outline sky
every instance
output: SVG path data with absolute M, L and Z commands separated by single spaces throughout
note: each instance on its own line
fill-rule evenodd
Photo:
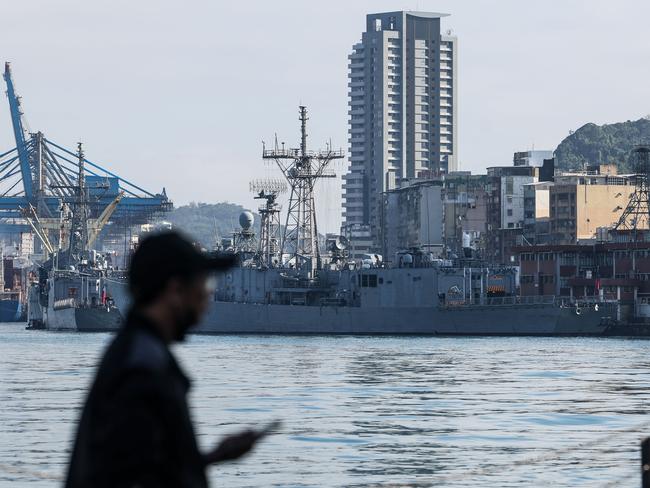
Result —
M 433 1 L 333 0 L 318 3 L 306 0 L 184 1 L 150 0 L 31 0 L 27 2 L 1 0 L 3 23 L 0 33 L 0 61 L 11 61 L 14 79 L 30 130 L 42 130 L 49 139 L 71 148 L 81 140 L 89 159 L 155 193 L 164 187 L 175 204 L 230 201 L 253 209 L 258 205 L 248 187 L 252 179 L 281 176 L 270 164 L 261 160 L 262 140 L 271 144 L 275 137 L 296 148 L 299 136 L 298 105 L 305 104 L 309 111 L 309 146 L 315 150 L 331 139 L 333 146 L 347 150 L 347 57 L 353 44 L 360 40 L 367 13 L 400 10 L 417 10 L 449 13 L 442 26 L 453 31 L 459 41 L 459 157 L 461 169 L 482 172 L 489 166 L 511 164 L 513 151 L 555 148 L 570 132 L 589 122 L 601 124 L 637 119 L 650 114 L 650 2 L 643 0 L 442 0 Z M 317 196 L 319 231 L 336 232 L 340 222 L 340 180 L 328 179 L 318 186 Z M 6 98 L 0 104 L 0 152 L 15 146 Z M 346 168 L 345 162 L 333 165 L 340 175 Z

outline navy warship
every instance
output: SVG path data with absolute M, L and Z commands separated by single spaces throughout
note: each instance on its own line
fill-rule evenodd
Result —
M 102 227 L 108 220 L 122 197 L 122 193 L 106 207 L 94 224 L 90 225 L 88 206 L 88 192 L 85 184 L 83 151 L 79 143 L 78 150 L 79 170 L 77 183 L 69 188 L 77 195 L 72 205 L 62 207 L 61 229 L 69 228 L 66 243 L 61 235 L 58 250 L 51 244 L 46 232 L 39 224 L 39 220 L 33 208 L 25 209 L 23 217 L 28 221 L 48 252 L 49 258 L 38 267 L 38 281 L 28 287 L 28 328 L 36 329 L 87 331 L 115 331 L 123 321 L 120 310 L 116 307 L 108 289 L 111 283 L 124 284 L 124 277 L 113 269 L 110 255 L 96 251 L 92 247 Z
M 393 257 L 392 264 L 384 263 L 377 255 L 361 261 L 348 260 L 347 240 L 341 235 L 326 242 L 326 252 L 321 252 L 316 220 L 314 186 L 319 178 L 335 176 L 326 169 L 330 162 L 343 157 L 343 152 L 333 150 L 329 144 L 325 151 L 308 151 L 306 141 L 306 108 L 300 107 L 301 139 L 300 148 L 290 149 L 276 143 L 270 150 L 263 146 L 262 158 L 276 162 L 285 179 L 252 182 L 251 187 L 261 201 L 259 233 L 253 231 L 253 214 L 245 211 L 240 218 L 241 229 L 223 242 L 219 251 L 235 251 L 239 257 L 239 265 L 217 277 L 217 287 L 205 318 L 194 331 L 199 333 L 244 334 L 315 334 L 512 335 L 603 335 L 618 319 L 618 302 L 598 299 L 580 300 L 550 296 L 521 297 L 517 295 L 517 270 L 513 267 L 489 267 L 475 260 L 437 259 L 430 253 L 417 249 L 405 249 Z M 289 187 L 290 193 L 286 217 L 281 227 L 278 196 Z M 124 286 L 112 290 L 119 308 L 128 307 L 128 299 Z

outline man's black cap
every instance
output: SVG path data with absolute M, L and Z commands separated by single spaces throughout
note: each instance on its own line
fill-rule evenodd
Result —
M 231 253 L 225 253 L 214 255 L 209 255 L 199 250 L 185 237 L 177 231 L 166 231 L 147 236 L 141 242 L 132 257 L 129 272 L 129 281 L 131 292 L 136 303 L 149 302 L 161 292 L 171 278 L 180 277 L 189 278 L 199 274 L 226 270 L 232 267 L 236 261 L 235 255 Z

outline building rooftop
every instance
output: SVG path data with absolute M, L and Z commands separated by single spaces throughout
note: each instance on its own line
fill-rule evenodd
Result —
M 545 181 L 542 181 L 538 182 L 534 182 L 525 184 L 522 186 L 531 187 L 540 187 L 540 188 L 553 186 L 555 182 Z
M 405 11 L 406 14 L 412 16 L 416 17 L 429 18 L 440 18 L 450 16 L 450 14 L 444 13 L 425 12 L 417 11 Z
M 415 17 L 426 18 L 441 18 L 446 17 L 452 15 L 445 13 L 429 12 L 417 11 L 390 11 L 388 12 L 380 12 L 369 14 L 368 13 L 368 17 L 381 16 L 392 14 L 398 15 L 399 14 L 404 14 Z

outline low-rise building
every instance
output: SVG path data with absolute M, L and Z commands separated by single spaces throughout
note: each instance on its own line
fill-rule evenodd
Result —
M 614 165 L 601 165 L 587 168 L 583 171 L 556 174 L 553 182 L 540 182 L 526 185 L 524 191 L 524 239 L 527 244 L 572 244 L 598 241 L 598 234 L 603 229 L 612 227 L 618 222 L 634 191 L 634 175 L 618 175 Z M 647 225 L 640 228 L 646 229 Z
M 650 302 L 650 242 L 628 242 L 599 243 L 587 245 L 546 245 L 524 246 L 514 249 L 519 254 L 520 270 L 520 292 L 522 296 L 542 295 L 586 299 L 593 298 L 617 300 L 621 303 L 622 316 L 618 320 L 627 320 L 644 315 L 643 307 Z
M 556 175 L 554 184 L 550 189 L 549 199 L 550 211 L 550 225 L 549 242 L 557 244 L 570 244 L 596 239 L 597 228 L 610 227 L 617 223 L 627 205 L 634 190 L 632 175 L 618 175 L 614 165 L 603 165 L 582 172 Z

